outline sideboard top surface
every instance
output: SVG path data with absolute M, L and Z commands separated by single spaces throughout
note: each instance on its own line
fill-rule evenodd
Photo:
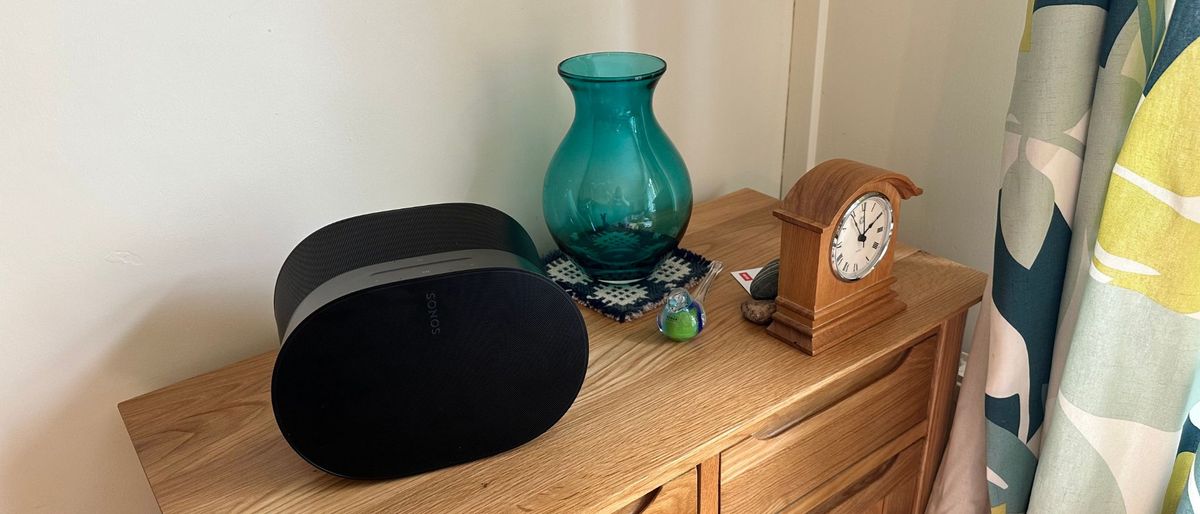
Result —
M 590 332 L 590 353 L 587 377 L 577 401 L 558 424 L 534 441 L 501 455 L 409 478 L 387 481 L 353 481 L 330 476 L 312 467 L 290 449 L 274 423 L 269 396 L 270 378 L 275 352 L 259 355 L 118 404 L 120 411 L 160 508 L 165 512 L 203 512 L 346 509 L 427 512 L 579 512 L 617 509 L 745 437 L 758 424 L 860 366 L 880 360 L 980 299 L 985 279 L 982 273 L 924 252 L 897 249 L 896 290 L 909 309 L 817 357 L 805 355 L 742 319 L 739 306 L 748 296 L 727 274 L 715 280 L 706 302 L 709 324 L 696 341 L 675 344 L 658 335 L 652 314 L 627 324 L 618 324 L 582 308 Z M 778 255 L 780 227 L 772 212 L 779 200 L 750 190 L 741 190 L 697 205 L 683 247 L 724 263 L 727 271 L 760 266 Z

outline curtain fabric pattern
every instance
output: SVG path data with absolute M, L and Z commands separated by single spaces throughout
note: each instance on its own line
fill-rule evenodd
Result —
M 1151 0 L 1073 1 L 1031 0 L 1006 124 L 992 282 L 980 316 L 946 458 L 929 508 L 933 513 L 991 509 L 993 513 L 1044 512 L 1192 512 L 1200 506 L 1194 459 L 1200 437 L 1200 408 L 1189 421 L 1188 410 L 1197 403 L 1200 350 L 1200 42 L 1200 0 Z

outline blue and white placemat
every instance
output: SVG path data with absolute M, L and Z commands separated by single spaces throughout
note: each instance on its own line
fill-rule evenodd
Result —
M 592 280 L 577 265 L 557 249 L 543 257 L 543 264 L 549 277 L 566 291 L 579 303 L 619 322 L 626 322 L 637 318 L 661 305 L 669 291 L 676 287 L 689 288 L 703 278 L 710 268 L 711 262 L 703 256 L 681 248 L 677 248 L 659 264 L 654 273 L 645 279 L 627 284 L 607 284 Z

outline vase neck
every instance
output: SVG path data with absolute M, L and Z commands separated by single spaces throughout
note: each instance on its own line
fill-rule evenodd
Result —
M 653 117 L 652 103 L 653 95 L 659 76 L 645 80 L 613 82 L 598 82 L 564 78 L 573 95 L 577 118 L 585 117 L 606 118 Z

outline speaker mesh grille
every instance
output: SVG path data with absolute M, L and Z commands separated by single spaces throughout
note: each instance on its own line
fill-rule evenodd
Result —
M 544 276 L 523 270 L 490 268 L 384 285 L 335 300 L 307 319 L 290 333 L 277 358 L 271 391 L 274 414 L 284 437 L 301 456 L 324 471 L 350 478 L 377 479 L 406 476 L 494 455 L 528 442 L 552 427 L 569 409 L 584 380 L 588 358 L 587 330 L 579 310 L 563 290 Z M 431 313 L 439 320 L 438 331 L 431 330 Z
M 324 282 L 340 274 L 371 264 L 442 252 L 476 249 L 492 249 L 506 251 L 521 256 L 534 265 L 539 261 L 536 248 L 526 232 L 516 221 L 499 210 L 479 204 L 454 203 L 407 208 L 368 214 L 340 221 L 320 229 L 301 241 L 284 262 L 277 281 L 274 297 L 277 326 L 281 338 L 295 309 L 310 292 Z

